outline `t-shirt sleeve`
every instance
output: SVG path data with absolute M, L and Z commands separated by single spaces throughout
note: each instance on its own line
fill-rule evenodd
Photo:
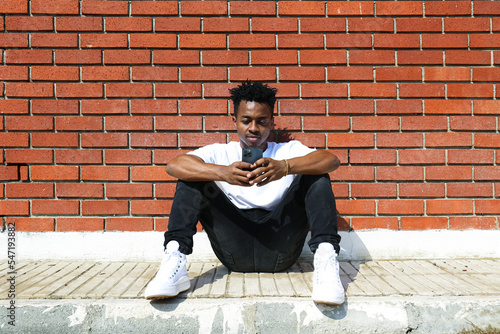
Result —
M 293 140 L 288 143 L 289 145 L 289 150 L 288 152 L 289 158 L 292 158 L 304 156 L 310 153 L 315 151 L 316 150 L 307 146 L 306 146 L 299 141 Z
M 216 163 L 214 162 L 215 154 L 215 147 L 212 143 L 212 145 L 208 145 L 203 147 L 201 147 L 193 151 L 191 151 L 186 154 L 189 154 L 194 155 L 200 158 L 206 163 Z

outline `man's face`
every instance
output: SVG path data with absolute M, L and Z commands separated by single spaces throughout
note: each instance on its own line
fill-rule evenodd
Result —
M 236 127 L 242 148 L 251 147 L 259 147 L 264 150 L 267 148 L 267 139 L 274 125 L 274 119 L 270 107 L 266 104 L 250 101 L 246 101 L 242 100 L 237 110 L 237 117 L 232 116 Z

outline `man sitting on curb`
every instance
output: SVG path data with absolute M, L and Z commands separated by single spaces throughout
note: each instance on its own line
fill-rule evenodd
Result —
M 338 169 L 340 160 L 329 151 L 311 149 L 294 140 L 286 143 L 267 142 L 269 135 L 274 126 L 273 113 L 277 90 L 264 84 L 248 81 L 230 90 L 234 111 L 233 119 L 240 141 L 226 144 L 212 144 L 174 158 L 167 166 L 167 173 L 179 179 L 177 186 L 164 243 L 165 255 L 158 273 L 146 288 L 145 295 L 146 299 L 160 299 L 175 296 L 191 287 L 186 265 L 186 256 L 192 252 L 194 235 L 198 220 L 202 224 L 217 258 L 231 271 L 242 272 L 273 272 L 284 271 L 293 265 L 299 257 L 309 230 L 312 234 L 308 244 L 314 255 L 313 293 L 311 298 L 317 303 L 340 304 L 344 303 L 344 290 L 340 280 L 337 255 L 340 251 L 335 202 L 328 173 Z M 261 148 L 264 156 L 253 163 L 242 161 L 242 148 Z

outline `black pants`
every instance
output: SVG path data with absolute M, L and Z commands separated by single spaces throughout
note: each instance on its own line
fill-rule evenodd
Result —
M 340 238 L 338 234 L 335 201 L 329 177 L 325 174 L 320 176 L 306 175 L 298 175 L 277 207 L 272 211 L 257 209 L 241 210 L 233 204 L 214 182 L 188 182 L 178 181 L 169 221 L 168 230 L 165 234 L 164 247 L 171 239 L 180 243 L 180 251 L 186 255 L 192 253 L 193 236 L 196 232 L 196 224 L 200 221 L 209 238 L 216 257 L 230 270 L 240 272 L 274 272 L 286 270 L 296 262 L 301 253 L 309 229 L 311 230 L 310 249 L 315 252 L 320 242 L 330 242 L 338 254 Z

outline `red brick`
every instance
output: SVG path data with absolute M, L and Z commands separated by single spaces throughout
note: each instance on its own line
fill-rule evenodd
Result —
M 53 130 L 53 117 L 47 116 L 6 116 L 6 129 L 12 131 L 32 131 Z
M 302 83 L 301 86 L 301 96 L 304 98 L 313 97 L 318 98 L 318 97 L 322 98 L 327 97 L 347 97 L 347 84 L 323 83 Z M 346 102 L 355 102 L 353 101 L 343 101 Z
M 417 67 L 381 67 L 376 69 L 376 81 L 393 81 L 397 82 L 408 81 L 422 81 L 422 73 L 421 68 Z
M 340 1 L 342 2 L 336 1 L 327 1 L 328 11 L 328 16 L 369 16 L 374 14 L 374 4 L 366 1 L 352 1 L 346 2 Z
M 387 149 L 379 149 L 375 150 L 371 149 L 366 150 L 364 149 L 353 149 L 350 151 L 349 162 L 352 164 L 374 164 L 378 165 L 389 164 L 396 164 L 396 151 Z
M 470 37 L 470 47 L 473 48 L 483 48 L 487 49 L 496 48 L 500 47 L 500 42 L 497 35 L 495 34 L 471 34 Z
M 2 147 L 6 148 L 7 147 L 28 147 L 29 145 L 29 134 L 27 133 L 4 133 L 0 132 L 0 142 L 2 143 Z
M 44 66 L 31 66 L 31 79 L 35 81 L 79 81 L 79 67 L 62 67 L 50 66 L 52 67 Z
M 59 48 L 74 48 L 78 46 L 78 35 L 71 33 L 31 33 L 31 47 Z
M 81 169 L 82 177 L 81 177 L 83 181 L 129 181 L 129 168 L 125 167 L 113 166 L 114 167 L 106 166 L 82 166 Z
M 442 2 L 436 1 L 432 1 L 430 2 L 426 2 L 425 7 L 425 14 L 429 16 L 443 16 L 466 15 L 471 15 L 471 1 L 446 1 Z
M 153 195 L 153 185 L 144 183 L 132 184 L 114 183 L 106 184 L 106 196 L 109 198 L 144 198 L 151 198 Z M 161 186 L 163 184 L 159 184 L 155 187 Z
M 458 180 L 472 180 L 472 168 L 468 166 L 427 166 L 426 169 L 426 180 L 433 181 Z
M 340 64 L 347 64 L 347 55 L 345 51 L 341 50 L 304 50 L 300 52 L 300 63 L 309 65 L 312 64 L 323 64 L 327 65 Z M 354 71 L 354 68 L 348 68 L 352 71 Z M 253 53 L 252 55 L 252 63 L 253 61 Z
M 493 84 L 457 84 L 449 83 L 448 86 L 448 97 L 462 98 L 466 97 L 471 98 L 493 98 Z
M 422 100 L 380 100 L 376 102 L 377 108 L 377 115 L 394 114 L 422 114 Z
M 428 34 L 422 35 L 422 49 L 437 49 L 458 48 L 462 48 L 466 49 L 469 43 L 467 35 L 459 34 L 453 34 L 449 33 L 447 34 L 443 34 L 439 35 L 433 34 Z
M 8 163 L 37 164 L 52 164 L 54 161 L 53 154 L 52 150 L 36 149 L 9 149 L 5 151 L 5 161 Z
M 131 200 L 131 215 L 168 215 L 170 212 L 172 201 L 170 200 Z
M 227 101 L 223 100 L 215 100 L 212 99 L 208 100 L 180 100 L 180 113 L 185 114 L 227 114 Z
M 179 146 L 184 147 L 191 147 L 195 148 L 203 146 L 214 143 L 225 143 L 226 141 L 224 133 L 180 133 Z
M 74 100 L 32 100 L 32 113 L 35 114 L 78 114 L 79 110 L 78 101 Z
M 103 83 L 56 83 L 56 96 L 60 98 L 69 97 L 79 97 L 83 98 L 92 97 L 103 97 Z
M 325 134 L 323 133 L 307 133 L 309 134 L 301 133 L 293 133 L 291 137 L 292 137 L 292 139 L 300 141 L 305 145 L 309 147 L 313 147 L 321 149 L 321 148 L 325 148 Z
M 247 65 L 249 61 L 249 56 L 247 51 L 233 51 L 211 50 L 202 51 L 202 61 L 204 65 Z M 252 60 L 253 64 L 257 64 L 256 61 L 257 53 L 255 53 L 260 51 L 254 51 L 252 54 Z
M 496 166 L 475 166 L 474 173 L 474 180 L 477 181 L 490 181 L 494 180 L 495 181 L 500 180 L 500 169 Z
M 439 164 L 445 164 L 445 150 L 439 149 L 420 149 L 410 150 L 399 150 L 399 164 L 404 165 L 416 165 Z
M 336 148 L 340 147 L 351 148 L 353 147 L 357 148 L 366 147 L 374 147 L 374 133 L 328 133 L 328 147 Z
M 279 77 L 280 81 L 325 81 L 325 73 L 323 68 L 319 67 L 279 67 Z
M 450 217 L 449 228 L 455 230 L 478 229 L 496 229 L 496 217 Z
M 154 223 L 153 218 L 106 218 L 106 231 L 112 231 L 116 230 L 121 231 L 149 231 L 153 230 Z
M 374 36 L 374 48 L 377 49 L 401 49 L 399 48 L 409 49 L 413 48 L 416 49 L 420 48 L 420 36 L 411 34 L 400 35 L 390 34 L 378 34 Z
M 446 64 L 453 65 L 491 65 L 491 55 L 490 51 L 476 51 L 454 50 L 446 50 L 445 53 L 446 60 Z
M 174 130 L 172 131 L 179 130 L 197 130 L 202 131 L 202 116 L 157 116 L 156 119 L 156 130 Z M 217 119 L 219 123 L 219 116 L 215 119 Z M 207 116 L 206 119 L 210 119 Z
M 338 67 L 327 67 L 328 73 L 328 80 L 331 81 L 348 81 L 346 82 L 355 81 L 373 81 L 373 68 L 369 66 L 342 66 Z
M 155 86 L 155 97 L 188 97 L 192 98 L 201 97 L 201 83 L 157 83 Z
M 0 11 L 1 13 L 10 14 L 21 14 L 28 13 L 28 1 L 26 0 L 5 0 L 0 3 Z
M 227 67 L 180 67 L 181 75 L 181 81 L 227 81 Z
M 79 201 L 73 200 L 62 200 L 32 200 L 32 215 L 79 215 Z
M 150 83 L 106 83 L 106 97 L 123 97 L 125 98 L 130 97 L 153 97 L 153 85 Z
M 366 166 L 341 166 L 338 170 L 330 174 L 331 179 L 334 181 L 354 181 L 358 182 L 363 181 L 375 181 L 374 171 L 374 167 Z
M 390 147 L 397 148 L 410 147 L 423 148 L 423 135 L 420 133 L 377 133 L 377 148 Z
M 106 65 L 113 64 L 111 65 L 118 64 L 150 64 L 151 58 L 150 51 L 146 50 L 104 50 L 104 62 Z
M 471 101 L 465 100 L 425 100 L 425 114 L 441 114 L 445 115 L 460 114 L 471 114 L 472 110 Z
M 153 64 L 182 65 L 189 65 L 189 64 L 193 65 L 200 64 L 200 60 L 199 51 L 171 50 L 154 50 L 153 53 Z
M 494 164 L 494 150 L 473 150 L 467 149 L 459 150 L 461 149 L 453 150 L 449 149 L 448 152 L 448 164 L 458 164 L 471 165 L 490 164 Z
M 150 116 L 107 116 L 105 122 L 106 123 L 105 130 L 108 131 L 153 131 L 153 118 Z
M 177 147 L 177 138 L 175 133 L 131 133 L 131 147 Z
M 87 201 L 82 201 L 82 215 L 104 215 L 108 216 L 113 215 L 124 215 L 128 214 L 128 201 L 124 200 L 100 200 L 102 201 L 94 200 L 89 200 Z
M 29 68 L 26 66 L 0 66 L 0 80 L 11 81 L 15 81 L 20 80 L 27 81 L 29 76 L 28 71 Z
M 6 91 L 5 96 L 10 97 L 54 97 L 54 88 L 52 83 L 16 83 L 10 82 L 6 84 Z
M 482 114 L 480 115 L 496 114 L 500 114 L 500 101 L 486 100 L 477 100 L 473 101 L 474 114 L 477 115 Z
M 395 98 L 397 94 L 397 85 L 392 83 L 351 83 L 350 96 L 353 97 L 360 97 L 364 98 L 367 97 L 384 98 L 388 98 L 392 97 Z
M 278 14 L 281 16 L 305 16 L 303 15 L 312 16 L 325 16 L 325 3 L 321 1 L 309 1 L 305 2 L 289 1 L 278 1 Z
M 500 134 L 498 133 L 476 133 L 475 135 L 474 144 L 476 148 L 496 148 L 500 147 Z
M 349 32 L 393 32 L 394 28 L 393 23 L 393 18 L 373 17 L 364 17 L 362 18 L 348 18 L 348 28 Z
M 275 36 L 271 34 L 265 34 L 237 35 L 233 34 L 229 36 L 229 48 L 234 49 L 253 49 L 272 48 L 276 48 L 275 41 Z
M 442 23 L 441 18 L 396 18 L 396 29 L 398 33 L 409 32 L 442 32 Z
M 447 183 L 447 196 L 452 198 L 455 197 L 464 197 L 466 198 L 471 197 L 475 198 L 476 197 L 494 197 L 493 188 L 493 184 L 489 183 Z
M 5 16 L 5 29 L 9 31 L 51 31 L 54 29 L 53 20 L 52 16 Z
M 35 232 L 49 232 L 54 231 L 55 222 L 54 224 L 55 219 L 51 218 L 7 218 L 7 224 L 11 223 L 15 224 L 16 231 Z
M 175 35 L 158 34 L 144 33 L 135 33 L 130 35 L 130 47 L 133 48 L 175 48 L 177 44 L 177 40 Z
M 24 48 L 28 46 L 28 34 L 24 33 L 0 33 L 0 47 L 5 48 Z M 18 50 L 10 50 L 9 53 L 10 54 L 14 52 L 19 55 L 19 53 L 15 52 Z M 10 56 L 10 59 L 14 58 L 13 60 L 15 61 L 15 58 L 13 56 Z M 31 51 L 33 50 L 28 50 Z
M 406 131 L 445 131 L 448 129 L 447 118 L 446 116 L 406 116 L 401 118 L 401 130 Z
M 233 15 L 256 16 L 276 16 L 276 6 L 275 2 L 263 1 L 254 1 L 250 7 L 247 2 L 234 1 L 230 1 L 230 13 L 233 17 Z
M 131 114 L 142 114 L 144 113 L 149 114 L 173 114 L 177 113 L 177 102 L 173 100 L 150 100 L 132 99 L 131 102 Z
M 75 64 L 79 65 L 88 64 L 101 64 L 102 59 L 101 54 L 101 50 L 55 50 L 55 63 L 59 65 L 60 64 Z
M 352 118 L 352 131 L 395 131 L 399 129 L 399 118 L 394 116 L 375 117 L 369 116 L 356 116 Z
M 261 51 L 257 50 L 252 52 L 252 65 L 259 65 L 282 64 L 294 64 L 294 65 L 298 64 L 298 55 L 297 51 L 293 50 L 271 50 Z
M 104 218 L 57 218 L 56 230 L 59 232 L 64 232 L 75 231 L 79 232 L 90 231 L 102 231 L 104 228 Z
M 131 1 L 131 11 L 132 15 L 151 15 L 155 16 L 168 15 L 178 15 L 178 4 L 174 1 Z
M 401 230 L 418 230 L 441 229 L 446 229 L 448 225 L 448 219 L 445 217 L 401 217 Z
M 441 198 L 445 196 L 445 185 L 442 183 L 401 183 L 399 186 L 399 196 L 402 198 Z
M 262 67 L 256 66 L 248 67 L 230 67 L 230 81 L 243 81 L 247 80 L 271 82 L 276 81 L 277 76 L 277 72 L 275 67 Z
M 151 151 L 147 150 L 105 150 L 105 164 L 123 164 L 127 165 L 134 164 L 152 164 L 152 155 Z
M 427 200 L 427 214 L 432 215 L 446 215 L 469 214 L 473 213 L 473 200 L 461 200 L 457 199 L 449 200 L 441 200 Z
M 484 1 L 478 1 L 474 3 L 474 15 L 489 15 L 487 16 L 493 15 L 497 15 L 500 11 L 500 3 L 499 3 L 495 1 L 490 2 Z
M 279 131 L 297 131 L 301 130 L 301 116 L 274 116 L 275 129 Z M 343 127 L 343 123 L 348 120 L 343 117 L 339 117 L 334 123 L 329 125 L 333 128 Z M 306 119 L 316 118 L 318 117 L 309 117 L 307 116 L 303 118 L 306 123 Z M 233 125 L 234 128 L 234 124 Z
M 203 32 L 249 32 L 249 18 L 222 18 L 218 17 L 216 18 L 204 18 L 203 23 Z
M 56 27 L 57 31 L 103 31 L 103 19 L 100 17 L 82 17 L 67 16 L 63 17 L 56 17 Z M 50 24 L 52 27 L 52 20 L 50 20 Z M 53 30 L 52 29 L 40 29 L 43 30 Z
M 423 167 L 404 166 L 400 167 L 384 166 L 377 166 L 377 180 L 382 181 L 423 181 Z
M 326 46 L 328 49 L 341 48 L 341 49 L 346 48 L 372 48 L 372 40 L 371 35 L 367 34 L 326 34 Z
M 353 50 L 349 52 L 349 63 L 354 65 L 355 64 L 378 64 L 391 65 L 395 64 L 395 55 L 394 51 L 390 50 Z
M 449 18 L 444 18 L 444 31 L 447 32 L 489 32 L 490 28 L 490 22 L 489 18 L 473 17 L 474 18 L 469 17 L 459 18 L 447 17 Z
M 65 181 L 78 180 L 79 174 L 79 167 L 75 166 L 31 166 L 31 180 L 36 181 Z
M 30 0 L 31 8 L 31 13 L 34 14 L 79 14 L 79 0 L 60 0 L 53 2 L 49 2 L 41 0 Z
M 152 18 L 144 17 L 106 17 L 106 31 L 109 32 L 123 31 L 127 32 L 142 31 L 152 31 Z
M 125 100 L 81 100 L 81 106 L 82 114 L 124 114 L 128 113 L 128 102 Z
M 397 3 L 385 2 L 377 2 L 376 7 L 376 12 L 377 16 L 423 16 L 423 7 L 421 1 L 398 1 Z
M 336 203 L 338 212 L 342 215 L 375 215 L 375 201 L 371 200 L 354 200 L 356 201 L 348 200 L 337 200 Z
M 160 184 L 157 184 L 155 188 L 155 197 L 160 198 L 173 198 L 175 193 L 176 188 L 176 184 L 174 183 L 164 183 Z
M 166 31 L 175 32 L 201 32 L 201 18 L 197 17 L 155 17 L 155 31 L 158 32 Z M 154 1 L 155 3 L 159 3 L 158 1 Z
M 56 196 L 66 198 L 104 198 L 104 188 L 103 184 L 91 183 L 58 183 L 56 186 Z
M 435 50 L 425 51 L 416 51 L 411 50 L 407 51 L 398 51 L 398 65 L 443 65 L 443 52 Z
M 468 147 L 472 146 L 472 133 L 426 133 L 426 147 Z
M 89 15 L 104 15 L 108 14 L 113 15 L 128 15 L 128 2 L 124 2 L 119 0 L 114 1 L 104 0 L 100 1 L 96 0 L 82 0 L 82 14 Z
M 58 164 L 102 164 L 102 154 L 100 150 L 70 149 L 65 150 L 65 149 L 55 150 L 55 162 Z
M 326 105 L 325 101 L 319 100 L 284 100 L 280 102 L 280 108 L 281 114 L 326 114 Z
M 491 117 L 485 116 L 451 116 L 450 119 L 450 129 L 453 131 L 496 131 L 496 117 L 490 116 Z
M 304 131 L 322 131 L 348 131 L 350 127 L 349 117 L 345 116 L 303 116 L 303 123 Z
M 472 81 L 477 82 L 485 82 L 500 81 L 500 68 L 493 68 L 487 67 L 485 68 L 474 68 L 473 71 Z
M 215 49 L 222 49 L 226 48 L 226 36 L 222 34 L 179 34 L 179 47 L 182 49 L 198 49 L 202 48 Z
M 377 206 L 377 211 L 379 215 L 424 215 L 424 200 L 379 200 Z
M 78 147 L 78 133 L 32 133 L 32 146 L 35 147 Z
M 127 38 L 127 33 L 114 33 L 110 34 L 80 34 L 80 43 L 82 48 L 126 48 L 128 43 Z
M 500 200 L 498 199 L 492 199 L 488 200 L 484 199 L 475 200 L 476 214 L 500 214 Z
M 81 146 L 86 148 L 87 147 L 127 147 L 128 141 L 128 137 L 126 133 L 81 133 Z
M 161 166 L 132 166 L 131 169 L 131 181 L 136 182 L 140 182 L 149 181 L 154 182 L 167 181 L 171 181 L 175 179 L 166 173 L 165 167 Z
M 7 198 L 47 198 L 54 197 L 54 185 L 50 183 L 11 183 L 6 185 L 6 192 L 5 194 Z
M 0 201 L 0 215 L 4 216 L 21 215 L 29 215 L 30 211 L 29 205 L 29 201 L 23 200 L 4 200 Z
M 358 218 L 352 218 L 352 227 L 354 230 L 375 229 L 383 229 L 398 230 L 399 223 L 397 217 L 360 217 Z
M 59 131 L 103 131 L 103 117 L 71 116 L 63 116 L 61 117 L 56 117 L 56 130 Z
M 470 68 L 466 67 L 426 67 L 424 77 L 425 81 L 448 81 L 446 82 L 455 81 L 470 81 L 470 72 L 471 74 Z
M 206 16 L 227 15 L 227 1 L 180 1 L 181 8 L 181 15 L 201 15 Z
M 316 18 L 300 17 L 301 28 L 301 32 L 346 32 L 346 24 L 345 19 L 341 18 L 332 18 L 330 17 L 326 18 L 322 18 L 314 17 Z M 254 23 L 256 19 L 254 19 L 253 22 Z

